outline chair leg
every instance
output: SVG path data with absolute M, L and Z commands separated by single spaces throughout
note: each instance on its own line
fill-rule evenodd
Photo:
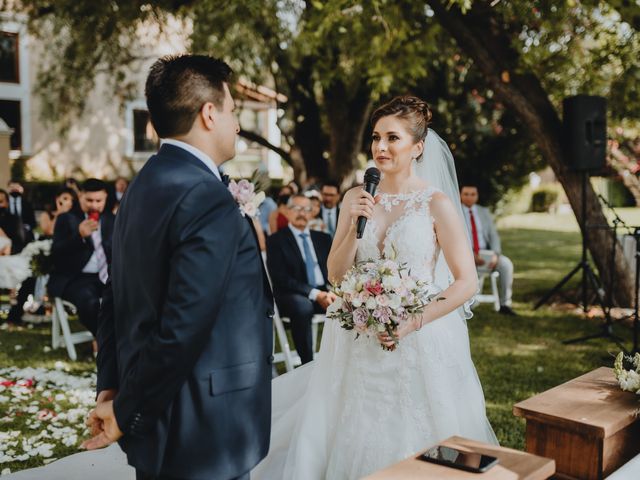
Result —
M 58 319 L 57 306 L 54 304 L 52 314 L 52 328 L 51 345 L 54 350 L 60 347 L 60 324 Z
M 317 351 L 318 326 L 318 324 L 314 322 L 312 324 L 312 340 L 313 358 L 315 359 Z
M 68 318 L 61 299 L 57 298 L 56 297 L 55 304 L 57 312 L 58 320 L 62 329 L 63 336 L 65 345 L 69 356 L 71 360 L 76 361 L 77 359 L 77 355 L 75 347 L 72 339 L 70 330 L 68 322 Z
M 499 290 L 498 289 L 497 280 L 499 276 L 499 272 L 493 272 L 491 275 L 491 284 L 492 292 L 494 299 L 494 308 L 496 312 L 500 310 Z
M 276 333 L 280 347 L 282 353 L 284 358 L 285 367 L 288 373 L 294 369 L 293 360 L 291 351 L 283 324 L 281 319 L 278 313 L 276 312 L 273 318 L 273 322 Z

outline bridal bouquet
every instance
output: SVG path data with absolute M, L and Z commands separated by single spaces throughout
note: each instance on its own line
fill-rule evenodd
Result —
M 640 395 L 640 353 L 636 353 L 633 357 L 624 354 L 624 352 L 620 352 L 617 356 L 614 365 L 614 373 L 620 387 L 624 391 L 630 391 Z
M 427 284 L 412 277 L 407 266 L 388 259 L 357 262 L 346 274 L 339 286 L 332 289 L 338 298 L 327 308 L 327 317 L 338 320 L 343 329 L 357 331 L 356 340 L 360 335 L 373 336 L 386 332 L 395 340 L 394 346 L 389 348 L 382 346 L 386 350 L 394 350 L 398 342 L 395 332 L 397 325 L 415 315 L 420 314 L 437 292 L 430 292 Z

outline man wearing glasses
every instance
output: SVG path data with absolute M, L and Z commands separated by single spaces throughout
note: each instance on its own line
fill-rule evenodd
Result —
M 308 225 L 312 209 L 310 199 L 299 193 L 290 197 L 286 215 L 290 224 L 267 238 L 267 265 L 273 284 L 275 300 L 282 315 L 290 318 L 293 341 L 303 364 L 309 362 L 313 359 L 312 331 L 311 326 L 313 315 L 317 313 L 324 313 L 329 305 L 336 299 L 335 295 L 328 291 L 327 260 L 331 245 L 331 237 L 326 233 L 309 230 Z

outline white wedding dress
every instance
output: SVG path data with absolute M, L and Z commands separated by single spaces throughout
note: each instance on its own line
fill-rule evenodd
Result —
M 273 405 L 271 447 L 268 456 L 250 473 L 253 480 L 303 479 L 308 480 L 336 480 L 357 479 L 388 466 L 453 435 L 498 444 L 486 416 L 483 392 L 471 357 L 466 322 L 459 311 L 454 311 L 404 338 L 394 352 L 383 351 L 376 338 L 359 337 L 356 341 L 354 332 L 343 330 L 336 321 L 326 320 L 320 351 L 315 361 L 273 381 Z M 396 260 L 409 266 L 414 276 L 430 283 L 435 283 L 436 262 L 440 253 L 429 205 L 435 189 L 431 187 L 405 195 L 382 195 L 357 249 L 357 261 L 397 255 Z
M 31 275 L 30 267 L 29 266 L 30 258 L 23 255 L 18 254 L 16 255 L 8 255 L 4 256 L 0 255 L 0 288 L 5 289 L 11 289 L 18 288 L 24 280 Z M 11 240 L 6 237 L 0 237 L 0 249 L 4 249 L 6 247 L 11 245 Z

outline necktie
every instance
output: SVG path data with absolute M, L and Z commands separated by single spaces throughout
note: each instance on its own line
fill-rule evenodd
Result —
M 335 231 L 335 229 L 332 216 L 332 210 L 327 210 L 327 225 L 329 232 L 329 233 L 333 238 Z
M 470 220 L 472 237 L 473 245 L 473 251 L 476 256 L 480 250 L 479 246 L 479 242 L 477 228 L 475 220 L 472 209 L 470 207 L 469 212 Z
M 308 284 L 314 287 L 316 286 L 315 275 L 315 263 L 311 251 L 311 247 L 308 240 L 309 236 L 307 233 L 300 234 L 301 239 L 302 239 L 306 273 L 308 282 Z
M 100 281 L 104 284 L 106 284 L 108 277 L 108 268 L 106 256 L 104 250 L 102 246 L 102 241 L 101 237 L 100 230 L 95 230 L 91 235 L 95 250 L 97 258 L 98 270 L 98 274 Z

